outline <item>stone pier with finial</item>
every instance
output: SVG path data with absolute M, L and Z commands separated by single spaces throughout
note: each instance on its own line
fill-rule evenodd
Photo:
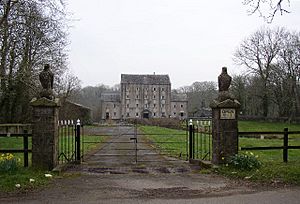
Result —
M 39 78 L 42 86 L 42 88 L 37 98 L 36 98 L 31 101 L 31 105 L 33 108 L 33 114 L 32 122 L 33 126 L 32 141 L 32 166 L 39 169 L 46 170 L 51 170 L 58 165 L 58 116 L 59 104 L 58 100 L 55 100 L 53 92 L 53 82 L 54 76 L 50 69 L 50 65 L 46 64 L 43 71 L 39 74 Z
M 222 67 L 222 72 L 218 78 L 218 83 L 219 93 L 217 98 L 211 102 L 210 106 L 212 109 L 212 163 L 217 165 L 222 164 L 228 162 L 229 158 L 234 155 L 238 153 L 238 115 L 240 104 L 231 94 L 229 90 L 232 78 L 228 75 L 226 67 Z

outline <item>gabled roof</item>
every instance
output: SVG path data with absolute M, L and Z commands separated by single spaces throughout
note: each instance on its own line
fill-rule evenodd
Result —
M 121 83 L 138 84 L 156 85 L 167 85 L 171 84 L 170 81 L 170 79 L 168 75 L 154 75 L 156 74 L 150 75 L 137 75 L 125 74 L 121 74 Z

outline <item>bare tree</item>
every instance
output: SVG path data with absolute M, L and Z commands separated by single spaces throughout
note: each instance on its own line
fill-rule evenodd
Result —
M 45 63 L 50 63 L 55 69 L 53 70 L 57 76 L 62 76 L 67 68 L 67 54 L 66 52 L 67 38 L 65 14 L 62 5 L 63 1 L 53 0 L 46 1 L 40 0 L 0 0 L 0 92 L 0 120 L 10 122 L 24 121 L 29 115 L 29 102 L 37 91 L 38 79 L 37 75 Z
M 270 75 L 272 71 L 273 64 L 278 64 L 278 59 L 279 53 L 282 47 L 282 42 L 287 35 L 287 31 L 282 28 L 271 29 L 267 28 L 262 28 L 254 33 L 244 40 L 236 51 L 234 55 L 234 59 L 236 63 L 240 65 L 245 66 L 250 73 L 259 76 L 262 84 L 262 88 L 261 90 L 262 94 L 261 98 L 262 100 L 262 104 L 263 116 L 268 116 L 268 108 L 270 100 L 269 86 L 270 82 Z
M 300 112 L 299 91 L 300 69 L 300 58 L 299 60 L 300 52 L 300 33 L 296 32 L 290 32 L 285 38 L 283 43 L 283 47 L 279 53 L 279 57 L 277 76 L 274 77 L 277 82 L 280 82 L 278 87 L 281 87 L 281 89 L 277 88 L 277 91 L 282 90 L 284 96 L 280 107 L 284 107 L 285 111 L 282 112 L 287 115 L 290 119 L 294 118 L 296 114 Z
M 276 14 L 280 13 L 278 14 L 282 15 L 286 13 L 290 13 L 290 11 L 286 8 L 289 7 L 290 7 L 290 0 L 244 0 L 243 3 L 243 4 L 248 6 L 249 7 L 249 11 L 248 11 L 251 15 L 255 13 L 259 13 L 260 16 L 264 18 L 267 22 L 271 23 L 276 15 Z
M 191 86 L 187 86 L 181 87 L 177 90 L 179 93 L 183 93 L 187 94 L 189 106 L 188 107 L 188 111 L 191 116 L 203 113 L 205 109 L 209 109 L 209 105 L 211 101 L 217 97 L 217 86 L 216 82 L 210 81 L 206 81 L 202 82 L 194 82 Z

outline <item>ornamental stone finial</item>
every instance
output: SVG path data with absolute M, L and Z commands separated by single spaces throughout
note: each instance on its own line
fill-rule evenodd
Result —
M 226 91 L 228 91 L 229 88 L 231 83 L 232 77 L 228 75 L 227 70 L 227 68 L 226 67 L 222 67 L 222 73 L 218 76 L 218 80 L 219 92 Z
M 43 71 L 39 74 L 39 79 L 43 88 L 43 89 L 40 93 L 40 97 L 44 97 L 51 100 L 54 98 L 53 91 L 53 85 L 54 75 L 51 71 L 50 69 L 50 65 L 45 63 Z
M 229 93 L 229 89 L 232 79 L 232 77 L 227 73 L 227 69 L 226 67 L 222 67 L 222 72 L 218 77 L 218 82 L 219 92 L 218 101 L 223 101 L 227 99 L 233 99 L 233 96 Z

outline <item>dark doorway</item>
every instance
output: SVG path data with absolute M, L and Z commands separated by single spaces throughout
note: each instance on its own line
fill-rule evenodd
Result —
M 147 109 L 146 109 L 142 111 L 142 118 L 147 119 L 149 119 L 151 116 L 151 112 Z
M 110 115 L 109 116 L 109 112 L 106 112 L 106 120 L 108 120 Z

